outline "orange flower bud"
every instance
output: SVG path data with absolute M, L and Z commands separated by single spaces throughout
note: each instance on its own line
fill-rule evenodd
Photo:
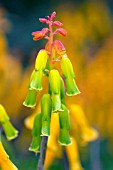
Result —
M 59 40 L 55 40 L 53 44 L 53 45 L 55 48 L 57 53 L 61 55 L 65 53 L 66 53 L 65 47 L 64 46 Z
M 62 36 L 66 36 L 67 35 L 67 31 L 66 30 L 62 28 L 60 28 L 56 29 L 55 33 L 56 32 L 62 35 Z
M 59 26 L 60 27 L 64 25 L 62 23 L 58 21 L 54 21 L 53 24 L 55 26 Z

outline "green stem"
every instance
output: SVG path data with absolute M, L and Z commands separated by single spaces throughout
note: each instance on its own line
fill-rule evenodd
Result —
M 47 146 L 48 138 L 47 136 L 43 136 L 42 139 L 40 153 L 40 157 L 38 162 L 38 166 L 37 170 L 44 170 L 44 164 L 46 153 Z

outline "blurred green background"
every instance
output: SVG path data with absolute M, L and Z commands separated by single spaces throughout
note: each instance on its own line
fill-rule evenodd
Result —
M 99 139 L 90 143 L 85 147 L 79 148 L 81 163 L 85 170 L 113 170 L 113 103 L 113 59 L 113 0 L 80 0 L 51 0 L 47 1 L 43 0 L 10 0 L 12 1 L 4 0 L 0 0 L 0 103 L 4 105 L 13 123 L 20 132 L 18 138 L 11 142 L 7 142 L 4 133 L 2 136 L 4 146 L 11 159 L 17 166 L 21 170 L 35 170 L 37 165 L 38 156 L 28 151 L 31 140 L 31 131 L 26 128 L 24 124 L 24 119 L 32 113 L 32 110 L 24 108 L 22 104 L 27 92 L 27 86 L 36 55 L 40 48 L 44 48 L 45 40 L 41 40 L 35 43 L 32 39 L 31 32 L 42 29 L 44 25 L 39 22 L 38 18 L 46 16 L 55 10 L 57 13 L 57 19 L 64 23 L 64 27 L 68 33 L 66 38 L 58 37 L 63 43 L 67 50 L 67 53 L 73 64 L 76 75 L 77 83 L 82 93 L 78 96 L 69 100 L 69 102 L 74 102 L 77 104 L 81 105 L 85 113 L 90 124 L 98 130 L 99 134 Z M 50 166 L 50 170 L 64 169 L 67 170 L 69 169 L 67 157 L 64 150 L 63 157 L 62 159 L 56 158 Z

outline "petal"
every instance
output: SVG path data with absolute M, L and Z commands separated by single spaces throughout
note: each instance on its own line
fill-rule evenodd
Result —
M 39 21 L 43 23 L 46 23 L 47 25 L 48 21 L 48 20 L 44 18 L 39 18 Z
M 49 29 L 47 28 L 43 28 L 41 32 L 45 35 L 49 32 Z
M 55 48 L 57 53 L 61 55 L 62 54 L 66 53 L 65 47 L 64 46 L 59 40 L 55 40 L 53 44 L 53 45 Z
M 54 11 L 51 15 L 51 19 L 55 18 L 56 16 L 56 12 Z
M 57 30 L 56 28 L 56 32 L 60 33 L 62 36 L 66 36 L 67 32 L 66 30 L 62 28 L 58 28 Z
M 64 25 L 62 23 L 58 21 L 54 21 L 53 24 L 55 26 L 59 26 L 60 27 Z

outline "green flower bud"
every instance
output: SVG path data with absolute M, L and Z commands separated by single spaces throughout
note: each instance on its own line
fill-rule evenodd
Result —
M 30 79 L 29 90 L 33 90 L 40 91 L 42 90 L 42 74 L 43 74 L 42 70 L 38 70 L 37 72 L 37 70 L 33 70 L 32 74 Z
M 8 119 L 9 121 L 9 118 L 3 106 L 0 104 L 0 123 L 5 123 Z
M 59 112 L 59 116 L 60 130 L 59 140 L 58 140 L 61 145 L 70 145 L 71 144 L 71 140 L 69 134 L 70 126 L 70 122 L 69 111 L 66 106 L 62 104 L 62 107 L 64 111 L 63 112 Z
M 2 124 L 2 126 L 6 135 L 6 136 L 9 141 L 17 137 L 18 136 L 18 132 L 13 126 L 9 120 L 6 121 L 6 122 Z
M 64 82 L 62 78 L 61 77 L 60 90 L 61 102 L 62 104 L 66 105 L 66 98 L 65 91 Z
M 42 49 L 44 50 L 40 50 L 37 56 L 35 64 L 35 69 L 38 70 L 44 70 L 46 66 L 47 60 L 49 58 L 47 54 L 46 50 Z
M 71 96 L 79 94 L 80 92 L 76 84 L 74 79 L 75 77 L 74 70 L 73 72 L 73 67 L 70 60 L 67 56 L 66 54 L 64 55 L 63 56 L 60 63 L 61 64 L 61 68 L 65 79 L 66 81 L 66 94 L 69 96 Z
M 60 92 L 60 75 L 58 71 L 54 69 L 52 71 L 51 69 L 49 76 L 49 80 L 50 86 L 52 93 L 57 94 Z
M 63 111 L 61 101 L 60 94 L 61 93 L 57 94 L 52 93 L 52 112 L 59 112 L 57 111 L 62 112 Z
M 66 78 L 66 93 L 68 96 L 72 96 L 75 95 L 80 94 L 80 92 L 76 84 L 74 79 L 72 78 Z
M 5 133 L 8 140 L 11 140 L 17 137 L 18 133 L 18 132 L 13 126 L 9 120 L 9 118 L 6 112 L 6 111 L 2 105 L 0 105 L 0 122 L 3 128 Z
M 29 90 L 29 91 L 25 100 L 23 103 L 24 106 L 34 108 L 36 105 L 37 91 L 33 90 Z
M 40 152 L 41 137 L 41 133 L 42 121 L 42 117 L 41 112 L 39 115 L 38 113 L 35 117 L 33 126 L 32 135 L 32 140 L 29 150 L 35 152 L 35 153 Z
M 54 69 L 50 71 L 49 78 L 50 87 L 50 91 L 52 95 L 52 112 L 63 111 L 62 108 L 60 94 L 60 86 L 61 80 L 59 72 L 56 70 Z
M 41 129 L 42 135 L 40 136 L 49 136 L 50 134 L 50 121 L 52 108 L 52 104 L 50 94 L 44 94 L 41 100 L 41 106 L 42 120 L 42 131 Z
M 61 67 L 63 74 L 65 78 L 72 77 L 70 78 L 75 78 L 75 73 L 74 73 L 72 64 L 70 60 L 67 56 L 68 55 L 64 54 L 60 62 Z

